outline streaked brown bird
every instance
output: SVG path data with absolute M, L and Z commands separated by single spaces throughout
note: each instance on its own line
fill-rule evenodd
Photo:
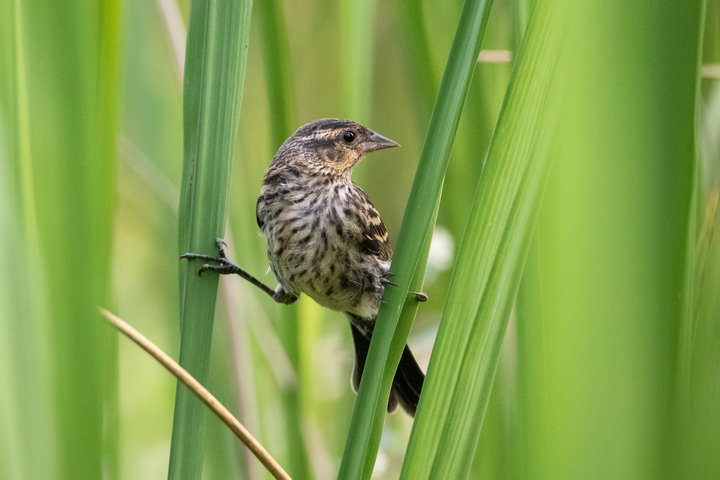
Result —
M 358 389 L 376 319 L 385 285 L 394 285 L 388 278 L 392 254 L 387 230 L 375 208 L 363 190 L 351 181 L 352 169 L 370 152 L 400 145 L 393 141 L 352 121 L 337 119 L 320 119 L 302 126 L 284 142 L 274 157 L 266 173 L 256 208 L 257 222 L 267 241 L 270 267 L 280 284 L 273 290 L 225 258 L 223 240 L 218 239 L 219 256 L 215 257 L 189 253 L 181 257 L 189 259 L 199 258 L 216 264 L 204 264 L 199 273 L 209 270 L 224 274 L 238 274 L 265 291 L 277 302 L 291 304 L 304 292 L 321 305 L 344 313 L 349 320 L 355 347 L 356 359 L 352 380 L 353 388 Z M 416 410 L 425 376 L 406 345 L 393 381 L 387 411 L 393 411 L 399 404 L 412 416 Z M 413 293 L 420 302 L 428 299 L 423 293 Z

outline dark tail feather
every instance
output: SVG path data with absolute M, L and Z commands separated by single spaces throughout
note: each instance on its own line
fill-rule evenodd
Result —
M 416 361 L 407 345 L 406 345 L 402 354 L 394 379 L 388 403 L 388 412 L 394 411 L 399 403 L 405 411 L 414 416 L 416 411 L 425 376 Z M 356 359 L 352 380 L 353 387 L 357 391 L 364 368 L 369 347 L 370 339 L 361 333 L 352 323 L 351 328 L 355 347 Z

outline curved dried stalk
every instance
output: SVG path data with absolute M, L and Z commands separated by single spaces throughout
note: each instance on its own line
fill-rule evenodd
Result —
M 180 381 L 184 384 L 240 439 L 276 479 L 285 480 L 292 479 L 279 464 L 230 411 L 199 382 L 168 355 L 125 321 L 112 313 L 100 307 L 100 312 L 110 323 L 154 358 Z

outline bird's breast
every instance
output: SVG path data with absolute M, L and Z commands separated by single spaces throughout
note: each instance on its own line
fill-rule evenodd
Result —
M 336 310 L 353 313 L 368 318 L 376 315 L 379 304 L 378 300 L 383 288 L 380 279 L 387 273 L 389 262 L 362 251 L 363 229 L 356 203 L 361 201 L 350 185 L 321 185 L 310 188 L 294 187 L 286 184 L 276 188 L 263 188 L 258 203 L 258 217 L 262 222 L 262 229 L 267 241 L 270 265 L 278 280 L 287 289 L 296 294 L 304 292 L 323 305 Z

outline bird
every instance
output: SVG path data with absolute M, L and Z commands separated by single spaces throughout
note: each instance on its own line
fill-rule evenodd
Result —
M 303 293 L 324 307 L 343 313 L 348 318 L 355 350 L 355 364 L 352 376 L 352 387 L 356 392 L 359 386 L 383 293 L 386 286 L 397 286 L 391 280 L 390 266 L 392 255 L 388 232 L 378 212 L 364 191 L 350 179 L 353 169 L 369 152 L 400 146 L 396 142 L 352 121 L 334 118 L 314 120 L 298 128 L 280 147 L 267 169 L 256 205 L 257 224 L 266 240 L 270 268 L 279 282 L 274 290 L 230 261 L 225 254 L 225 242 L 217 238 L 218 256 L 187 253 L 180 258 L 206 260 L 198 272 L 212 271 L 222 274 L 237 274 L 259 287 L 278 303 L 291 304 Z M 406 344 L 395 374 L 387 408 L 390 413 L 399 405 L 411 416 L 415 415 L 425 375 Z M 425 293 L 411 292 L 418 301 L 427 301 Z

